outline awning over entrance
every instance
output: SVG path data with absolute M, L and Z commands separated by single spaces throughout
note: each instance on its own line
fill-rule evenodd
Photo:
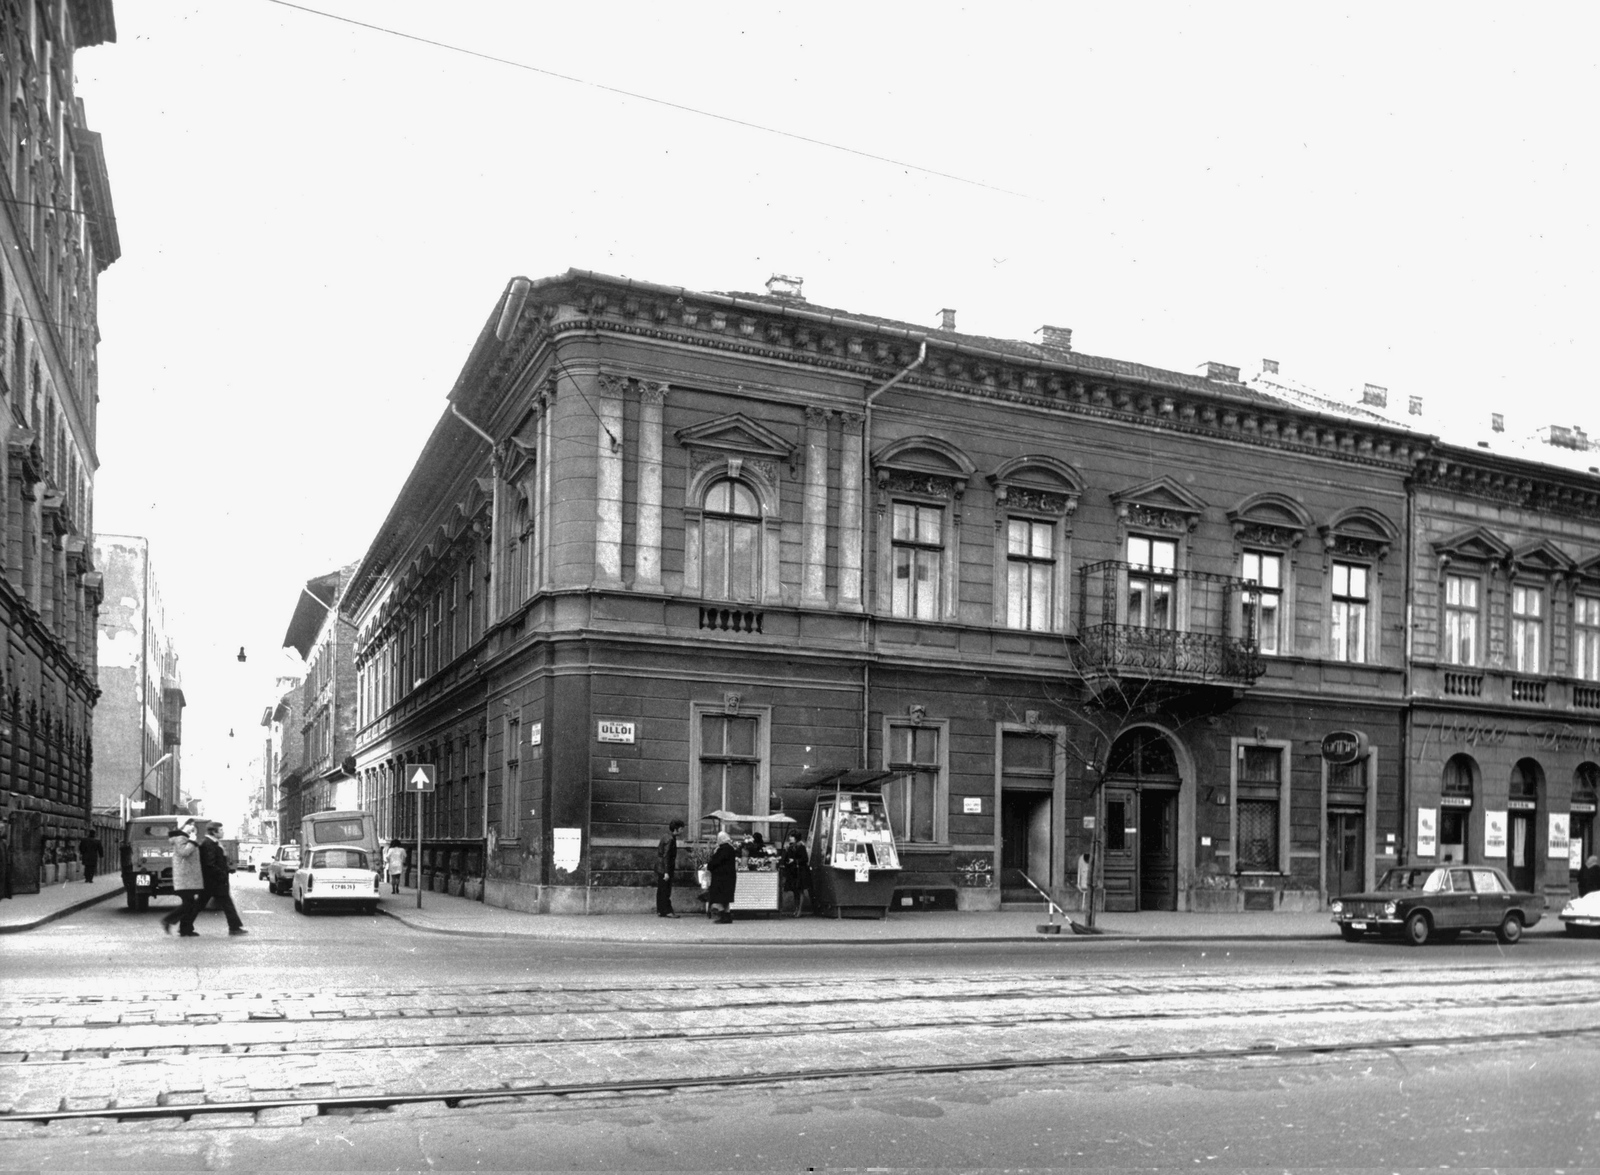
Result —
M 905 772 L 879 769 L 819 768 L 807 772 L 784 786 L 797 789 L 850 791 L 857 790 L 880 790 L 885 783 L 906 773 Z

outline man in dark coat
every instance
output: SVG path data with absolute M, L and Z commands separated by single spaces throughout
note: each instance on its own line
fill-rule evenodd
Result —
M 673 911 L 672 900 L 673 878 L 676 866 L 677 837 L 685 827 L 683 819 L 675 819 L 670 822 L 668 832 L 658 843 L 658 853 L 656 869 L 657 888 L 656 899 L 657 913 L 659 917 L 676 918 L 680 916 Z
M 811 873 L 807 850 L 798 831 L 791 833 L 780 859 L 781 873 L 785 888 L 793 894 L 795 903 L 794 916 L 801 916 L 803 899 L 811 884 Z
M 249 932 L 244 928 L 231 898 L 229 873 L 230 869 L 226 854 L 218 839 L 223 827 L 220 823 L 208 825 L 207 833 L 200 845 L 200 859 L 205 888 L 196 909 L 197 913 L 205 909 L 207 903 L 214 902 L 226 917 L 230 935 L 241 935 Z
M 708 916 L 714 916 L 717 922 L 726 924 L 732 922 L 730 907 L 734 900 L 737 881 L 737 854 L 726 831 L 718 831 L 716 846 L 709 860 L 710 884 L 707 892 Z
M 102 847 L 98 838 L 91 833 L 83 838 L 79 847 L 81 860 L 83 865 L 85 882 L 93 882 L 102 853 Z

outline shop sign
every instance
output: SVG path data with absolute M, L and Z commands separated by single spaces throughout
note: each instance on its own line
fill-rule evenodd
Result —
M 1441 807 L 1452 807 L 1469 808 L 1473 805 L 1470 797 L 1462 796 L 1442 796 L 1440 800 Z
M 1548 854 L 1554 858 L 1568 854 L 1570 845 L 1569 836 L 1569 817 L 1565 814 L 1553 813 L 1549 815 L 1548 834 Z
M 1536 801 L 1524 799 L 1508 799 L 1507 806 L 1509 810 L 1524 811 L 1536 811 Z
M 1484 856 L 1491 859 L 1505 858 L 1507 842 L 1507 816 L 1506 811 L 1486 810 L 1485 815 L 1484 840 Z
M 963 814 L 982 814 L 982 797 L 968 797 L 963 797 Z
M 1323 737 L 1321 745 L 1321 754 L 1323 759 L 1333 765 L 1346 765 L 1358 762 L 1365 758 L 1368 752 L 1368 741 L 1366 735 L 1360 731 L 1332 731 Z
M 1417 812 L 1417 825 L 1416 848 L 1417 856 L 1431 858 L 1437 854 L 1437 809 L 1418 807 Z
M 598 741 L 605 743 L 634 744 L 635 740 L 635 723 L 609 720 L 599 720 L 598 725 Z
M 1571 812 L 1583 814 L 1593 814 L 1596 810 L 1596 804 L 1574 800 L 1569 805 Z
M 1504 745 L 1513 736 L 1530 740 L 1539 748 L 1551 751 L 1571 751 L 1589 755 L 1600 755 L 1600 733 L 1592 727 L 1575 728 L 1565 723 L 1549 722 L 1532 723 L 1520 728 L 1472 719 L 1450 718 L 1434 720 L 1424 727 L 1424 752 L 1429 738 L 1443 744 L 1459 744 L 1471 747 Z

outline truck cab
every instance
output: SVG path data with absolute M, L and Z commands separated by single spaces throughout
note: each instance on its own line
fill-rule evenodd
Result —
M 120 852 L 120 861 L 127 905 L 130 910 L 141 911 L 147 908 L 151 896 L 172 895 L 172 854 L 170 838 L 188 817 L 174 814 L 165 816 L 135 817 L 126 822 Z

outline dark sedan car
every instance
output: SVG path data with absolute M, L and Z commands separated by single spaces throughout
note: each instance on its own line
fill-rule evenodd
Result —
M 1494 932 L 1502 943 L 1518 942 L 1525 927 L 1536 925 L 1542 915 L 1545 900 L 1539 895 L 1517 892 L 1500 869 L 1484 865 L 1400 866 L 1387 871 L 1374 891 L 1341 897 L 1330 904 L 1334 922 L 1345 941 L 1354 942 L 1369 934 L 1402 934 L 1414 946 L 1433 940 L 1452 941 L 1463 931 Z

